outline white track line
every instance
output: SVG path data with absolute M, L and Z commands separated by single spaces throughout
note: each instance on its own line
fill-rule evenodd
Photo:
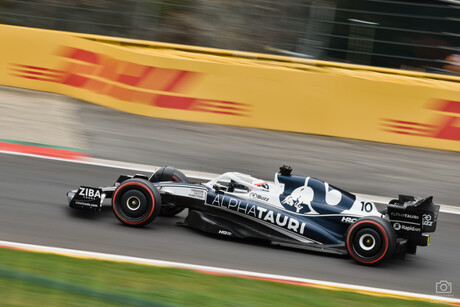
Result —
M 157 170 L 162 166 L 155 166 L 143 164 L 139 164 L 127 162 L 123 162 L 111 160 L 92 158 L 83 158 L 79 160 L 66 159 L 60 158 L 37 155 L 25 153 L 15 152 L 0 150 L 0 153 L 46 159 L 50 160 L 97 166 L 112 168 L 129 170 L 149 173 Z M 220 174 L 180 169 L 188 177 L 195 180 L 208 181 L 218 176 Z M 383 203 L 387 203 L 393 198 L 372 195 L 355 193 L 358 195 L 375 202 Z M 440 212 L 451 214 L 460 215 L 460 207 L 445 205 L 441 205 Z
M 261 273 L 248 271 L 191 264 L 134 257 L 118 255 L 61 248 L 37 245 L 5 241 L 0 241 L 0 247 L 21 249 L 31 251 L 51 253 L 67 256 L 88 258 L 93 259 L 126 262 L 147 265 L 194 270 L 206 273 L 214 273 L 251 278 L 265 279 L 275 281 L 293 282 L 300 284 L 325 287 L 341 290 L 351 290 L 372 295 L 376 295 L 393 296 L 408 299 L 418 299 L 435 302 L 460 303 L 460 299 L 449 297 L 438 296 L 409 292 L 393 290 L 334 282 L 288 276 Z
M 460 299 L 393 290 L 340 283 L 323 281 L 310 279 L 262 273 L 230 269 L 182 263 L 150 259 L 108 254 L 36 245 L 4 241 L 0 241 L 0 247 L 20 248 L 33 251 L 54 253 L 68 256 L 79 257 L 117 261 L 159 266 L 188 269 L 209 272 L 247 277 L 267 279 L 278 281 L 294 282 L 341 289 L 346 289 L 365 292 L 369 294 L 386 295 L 412 299 L 419 299 L 428 300 L 434 302 L 460 303 Z M 0 153 L 15 155 L 32 157 L 58 161 L 128 170 L 146 172 L 153 172 L 160 168 L 159 166 L 129 163 L 109 160 L 90 158 L 83 160 L 73 160 L 23 153 L 13 152 L 0 150 Z M 210 180 L 219 174 L 191 171 L 183 171 L 189 178 L 200 180 Z M 460 208 L 451 206 L 441 205 L 441 212 L 453 214 L 460 214 Z M 390 198 L 361 194 L 365 197 L 377 202 L 388 202 Z

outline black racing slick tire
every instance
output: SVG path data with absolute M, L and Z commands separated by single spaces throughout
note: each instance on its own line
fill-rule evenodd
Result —
M 150 223 L 159 215 L 161 208 L 161 196 L 159 192 L 151 182 L 143 179 L 130 179 L 121 183 L 113 193 L 112 202 L 112 208 L 115 215 L 123 224 L 136 227 L 141 227 Z
M 164 166 L 157 171 L 153 174 L 150 180 L 155 182 L 166 181 L 189 182 L 187 176 L 180 171 L 173 167 L 169 166 Z M 160 211 L 160 215 L 163 216 L 171 217 L 176 215 L 183 211 L 185 208 L 172 204 L 165 204 Z
M 358 220 L 350 226 L 346 233 L 345 239 L 348 252 L 353 259 L 360 264 L 369 265 L 375 265 L 384 261 L 390 257 L 394 253 L 396 246 L 396 233 L 391 225 L 387 220 L 377 217 L 367 217 Z

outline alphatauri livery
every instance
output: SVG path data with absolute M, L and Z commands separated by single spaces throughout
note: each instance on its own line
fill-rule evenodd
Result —
M 439 206 L 434 204 L 431 197 L 424 198 L 402 195 L 387 204 L 377 204 L 317 179 L 292 175 L 290 167 L 284 166 L 275 174 L 274 182 L 267 182 L 242 173 L 232 172 L 225 173 L 206 183 L 191 183 L 183 173 L 172 167 L 164 166 L 150 176 L 137 174 L 133 176 L 121 175 L 112 187 L 95 187 L 82 186 L 67 193 L 69 206 L 76 209 L 102 210 L 104 199 L 110 199 L 114 214 L 124 224 L 138 227 L 146 225 L 153 221 L 158 215 L 173 216 L 188 208 L 188 213 L 182 225 L 220 236 L 262 240 L 275 244 L 300 247 L 345 255 L 348 254 L 359 263 L 369 265 L 380 263 L 396 253 L 403 256 L 407 253 L 415 254 L 418 246 L 428 246 L 430 239 L 429 233 L 434 232 L 436 228 Z

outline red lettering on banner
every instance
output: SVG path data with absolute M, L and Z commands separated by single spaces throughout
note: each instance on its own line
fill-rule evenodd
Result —
M 196 73 L 188 71 L 160 68 L 118 60 L 108 56 L 76 48 L 66 47 L 57 55 L 80 62 L 77 63 L 73 62 L 66 62 L 63 71 L 68 72 L 61 83 L 68 85 L 86 88 L 86 83 L 98 76 L 99 77 L 108 81 L 151 90 L 156 90 L 170 92 L 181 92 L 186 84 L 194 81 Z
M 193 104 L 196 99 L 195 98 L 183 97 L 176 97 L 172 96 L 160 95 L 153 100 L 153 105 L 160 107 L 169 108 L 188 110 L 192 109 Z
M 459 118 L 451 116 L 446 118 L 444 123 L 440 124 L 442 125 L 440 130 L 433 137 L 438 138 L 450 140 L 460 141 L 460 127 L 455 124 L 460 124 Z
M 118 77 L 118 73 L 119 69 L 120 61 L 112 58 L 104 56 L 101 58 L 101 62 L 98 66 L 98 68 L 94 75 L 94 77 L 98 77 L 104 79 L 108 81 L 115 81 Z
M 123 71 L 123 72 L 118 75 L 117 81 L 124 84 L 132 86 L 138 86 L 141 81 L 154 69 L 154 67 L 146 66 L 138 64 L 132 63 L 126 63 L 126 65 Z
M 444 103 L 441 107 L 437 108 L 437 110 L 444 112 L 452 113 L 456 113 L 460 115 L 460 101 L 449 101 L 445 100 L 447 101 L 440 101 Z
M 180 86 L 183 80 L 187 78 L 188 78 L 191 73 L 192 72 L 186 71 L 178 71 L 178 73 L 170 80 L 169 84 L 164 87 L 163 90 L 169 92 L 173 92 L 177 90 Z
M 63 72 L 59 70 L 35 66 L 18 64 L 10 64 L 11 75 L 16 77 L 34 80 L 49 82 L 58 82 L 62 78 Z
M 61 70 L 65 73 L 60 83 L 72 86 L 79 87 L 83 87 L 91 78 L 87 76 L 94 74 L 98 66 L 100 60 L 98 54 L 88 51 L 80 49 L 74 48 L 63 48 L 58 55 L 66 57 L 80 62 L 77 63 L 73 62 L 67 62 L 65 68 Z M 79 63 L 81 62 L 86 64 Z
M 134 103 L 149 105 L 161 108 L 206 112 L 236 116 L 247 116 L 249 112 L 249 105 L 241 103 L 185 96 L 187 89 L 197 81 L 201 74 L 196 72 L 174 69 L 149 66 L 121 60 L 102 54 L 78 48 L 64 46 L 57 51 L 56 55 L 63 58 L 60 69 L 52 69 L 16 64 L 12 64 L 11 74 L 18 77 L 48 82 L 54 82 L 91 91 L 97 94 L 109 96 L 118 100 Z M 150 91 L 158 91 L 164 93 L 154 93 Z
M 386 119 L 382 119 L 381 124 L 381 129 L 387 132 L 415 136 L 421 136 L 449 140 L 460 141 L 460 101 L 437 100 L 431 109 L 438 112 L 443 112 L 440 116 L 430 124 L 413 122 L 402 120 Z
M 439 111 L 448 113 L 448 115 L 444 115 L 441 120 L 439 124 L 440 128 L 434 136 L 436 138 L 460 141 L 460 127 L 456 124 L 460 124 L 459 118 L 460 114 L 460 101 L 443 101 L 444 104 L 438 108 Z M 450 114 L 457 114 L 455 116 Z
M 67 47 L 63 49 L 62 50 L 63 54 L 61 54 L 61 55 L 66 57 L 84 62 L 95 64 L 99 64 L 99 55 L 96 53 L 89 51 L 77 48 L 73 48 Z

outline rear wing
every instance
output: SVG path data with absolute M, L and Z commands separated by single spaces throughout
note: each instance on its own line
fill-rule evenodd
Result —
M 423 198 L 405 195 L 399 195 L 399 199 L 393 199 L 388 206 L 388 215 L 391 223 L 398 234 L 399 235 L 410 236 L 428 232 L 434 232 L 436 229 L 438 215 L 440 206 L 433 203 L 433 196 Z

